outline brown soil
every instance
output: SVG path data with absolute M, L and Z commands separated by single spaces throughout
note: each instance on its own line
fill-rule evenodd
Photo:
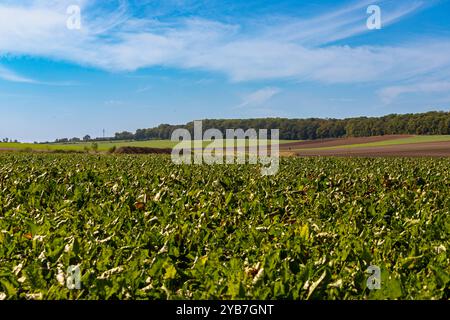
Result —
M 445 142 L 440 142 L 418 143 L 400 145 L 373 147 L 343 148 L 331 150 L 306 150 L 297 152 L 297 156 L 339 156 L 343 157 L 347 156 L 356 157 L 428 157 L 450 157 L 450 141 Z
M 412 137 L 412 135 L 387 135 L 383 136 L 363 137 L 337 138 L 339 139 L 327 139 L 306 141 L 281 144 L 279 149 L 288 150 L 292 149 L 313 148 L 320 148 L 327 147 L 342 146 L 356 144 L 370 143 L 383 141 L 400 139 Z
M 172 150 L 173 149 L 160 149 L 156 148 L 140 147 L 119 147 L 115 152 L 115 153 L 122 154 L 171 154 Z

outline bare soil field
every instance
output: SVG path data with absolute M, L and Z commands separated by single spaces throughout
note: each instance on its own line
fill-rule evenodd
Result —
M 296 155 L 301 156 L 339 156 L 343 157 L 347 156 L 352 157 L 450 157 L 450 141 L 445 142 L 436 142 L 420 143 L 385 146 L 374 147 L 344 148 L 329 150 L 309 150 L 299 151 L 297 150 Z
M 279 147 L 284 150 L 307 148 L 319 148 L 341 146 L 368 143 L 378 142 L 392 140 L 408 138 L 413 137 L 413 135 L 387 135 L 383 136 L 363 137 L 338 138 L 334 139 L 327 139 L 306 141 L 289 143 L 283 144 Z
M 159 148 L 139 147 L 119 147 L 115 152 L 115 153 L 122 154 L 171 154 L 172 150 L 173 149 L 163 148 Z

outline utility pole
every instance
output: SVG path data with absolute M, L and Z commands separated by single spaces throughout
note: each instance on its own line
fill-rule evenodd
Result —
M 103 140 L 105 137 L 105 129 L 103 129 Z

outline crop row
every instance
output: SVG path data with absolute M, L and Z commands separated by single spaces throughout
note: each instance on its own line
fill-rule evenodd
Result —
M 0 158 L 0 299 L 330 299 L 449 299 L 450 189 L 450 159 L 385 159 L 283 158 L 277 176 L 261 177 L 259 168 L 252 165 L 174 165 L 168 156 L 146 156 L 26 154 L 2 154 Z M 368 290 L 366 270 L 370 265 L 381 268 L 381 290 Z M 81 273 L 81 289 L 71 289 L 66 286 L 68 266 L 78 266 Z

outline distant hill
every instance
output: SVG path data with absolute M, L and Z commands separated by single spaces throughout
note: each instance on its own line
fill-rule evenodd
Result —
M 280 129 L 280 139 L 291 140 L 308 140 L 345 137 L 363 137 L 385 135 L 407 134 L 422 135 L 450 135 L 450 112 L 433 112 L 414 114 L 393 114 L 380 117 L 362 117 L 343 119 L 322 119 L 318 118 L 300 119 L 272 118 L 248 119 L 219 119 L 215 120 L 209 119 L 203 120 L 203 130 L 214 128 L 221 130 L 225 134 L 225 129 L 235 129 L 240 128 L 246 130 L 250 128 L 259 129 Z M 193 133 L 193 121 L 183 125 L 176 125 L 162 124 L 157 127 L 144 129 L 138 129 L 135 133 L 127 132 L 116 133 L 113 139 L 120 140 L 130 140 L 170 139 L 173 131 L 179 128 L 185 128 Z

